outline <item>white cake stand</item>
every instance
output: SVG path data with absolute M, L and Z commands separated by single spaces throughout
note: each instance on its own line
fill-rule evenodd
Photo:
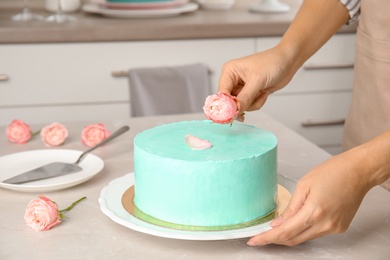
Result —
M 278 13 L 287 12 L 291 9 L 289 5 L 279 2 L 279 0 L 260 0 L 262 1 L 251 6 L 249 10 L 253 12 L 273 13 Z

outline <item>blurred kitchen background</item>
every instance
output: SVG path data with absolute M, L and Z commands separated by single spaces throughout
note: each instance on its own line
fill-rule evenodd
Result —
M 181 1 L 180 5 L 153 15 L 144 10 L 124 9 L 116 3 L 100 0 L 63 0 L 65 13 L 75 19 L 63 23 L 49 22 L 45 20 L 15 21 L 11 17 L 23 11 L 24 0 L 0 0 L 0 125 L 7 125 L 14 119 L 19 119 L 31 124 L 57 121 L 63 123 L 82 120 L 96 121 L 109 118 L 118 119 L 131 116 L 131 106 L 132 98 L 130 94 L 129 71 L 139 68 L 160 68 L 193 64 L 202 64 L 207 67 L 211 93 L 216 93 L 223 64 L 227 61 L 267 49 L 277 44 L 293 18 L 302 0 L 281 0 L 284 10 L 256 10 L 263 0 L 247 0 L 225 1 L 223 6 L 206 5 L 204 1 Z M 342 28 L 326 45 L 305 64 L 286 88 L 270 96 L 262 110 L 332 154 L 340 153 L 344 120 L 350 103 L 354 58 L 354 44 L 356 24 Z M 57 0 L 29 0 L 30 11 L 46 19 L 56 11 Z

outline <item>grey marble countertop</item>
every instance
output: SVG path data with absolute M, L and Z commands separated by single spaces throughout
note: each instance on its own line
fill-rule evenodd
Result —
M 203 114 L 179 115 L 139 118 L 129 118 L 117 121 L 103 122 L 111 131 L 125 124 L 131 126 L 131 131 L 92 152 L 105 161 L 105 168 L 89 181 L 67 189 L 43 193 L 49 198 L 56 201 L 61 209 L 80 197 L 87 196 L 87 200 L 78 205 L 71 211 L 66 214 L 68 218 L 59 225 L 48 231 L 38 232 L 27 227 L 23 220 L 23 215 L 29 201 L 39 196 L 38 192 L 26 193 L 0 188 L 0 206 L 2 214 L 0 216 L 0 259 L 94 259 L 222 259 L 226 260 L 253 259 L 356 259 L 388 259 L 390 252 L 390 192 L 378 186 L 374 188 L 368 193 L 348 230 L 345 234 L 332 235 L 313 240 L 294 247 L 287 247 L 271 245 L 263 247 L 250 247 L 246 245 L 248 238 L 208 241 L 198 241 L 164 238 L 132 230 L 116 223 L 101 212 L 98 201 L 102 189 L 112 181 L 133 171 L 133 139 L 139 131 L 164 123 L 205 118 Z M 271 131 L 278 137 L 278 172 L 290 178 L 298 179 L 316 165 L 327 159 L 330 155 L 261 111 L 247 113 L 246 123 Z M 45 147 L 39 137 L 35 137 L 26 144 L 22 145 L 11 144 L 2 133 L 0 140 L 0 156 L 25 151 L 40 149 L 51 149 Z M 81 129 L 87 124 L 96 122 L 75 122 L 66 124 L 70 134 L 68 140 L 60 149 L 86 150 L 80 140 Z M 35 130 L 42 126 L 30 126 Z M 5 133 L 4 125 L 0 132 Z M 0 175 L 4 174 L 0 167 Z
M 249 11 L 249 6 L 259 0 L 238 0 L 231 9 L 225 11 L 207 10 L 200 9 L 196 11 L 172 17 L 143 19 L 119 19 L 105 17 L 80 11 L 71 15 L 78 17 L 76 22 L 65 24 L 49 24 L 41 21 L 29 22 L 15 22 L 10 20 L 11 16 L 21 11 L 21 2 L 5 0 L 0 6 L 0 43 L 37 43 L 60 42 L 91 42 L 114 41 L 161 40 L 185 39 L 226 38 L 249 37 L 276 36 L 283 35 L 296 13 L 302 1 L 298 0 L 285 1 L 291 6 L 291 12 L 275 14 L 255 13 Z M 47 16 L 51 14 L 43 9 L 42 0 L 32 0 L 34 4 L 31 9 L 35 12 Z M 344 26 L 339 32 L 352 33 L 356 31 L 356 24 L 349 26 Z

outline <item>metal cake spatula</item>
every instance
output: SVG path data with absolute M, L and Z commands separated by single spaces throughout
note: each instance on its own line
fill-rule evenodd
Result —
M 129 126 L 123 126 L 113 133 L 108 137 L 93 147 L 87 150 L 80 155 L 78 159 L 74 163 L 54 162 L 37 168 L 24 173 L 18 175 L 3 181 L 3 183 L 14 184 L 20 184 L 32 181 L 40 180 L 55 177 L 61 176 L 82 171 L 82 168 L 78 164 L 84 159 L 85 155 L 115 138 L 129 130 Z

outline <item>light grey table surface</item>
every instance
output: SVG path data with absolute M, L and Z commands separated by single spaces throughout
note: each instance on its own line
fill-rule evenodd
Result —
M 92 153 L 104 159 L 105 167 L 101 172 L 89 181 L 68 189 L 43 193 L 58 203 L 61 209 L 82 196 L 87 196 L 87 200 L 78 205 L 71 211 L 67 213 L 68 218 L 59 225 L 48 231 L 38 232 L 31 229 L 24 224 L 23 216 L 29 201 L 37 197 L 39 193 L 18 192 L 0 188 L 0 259 L 171 259 L 377 259 L 390 259 L 390 193 L 380 187 L 376 187 L 367 194 L 348 231 L 344 234 L 327 236 L 292 247 L 288 247 L 272 245 L 263 247 L 250 247 L 246 245 L 248 238 L 212 241 L 195 241 L 164 238 L 138 232 L 115 223 L 100 210 L 98 200 L 101 190 L 111 181 L 133 171 L 133 138 L 140 131 L 163 123 L 204 118 L 202 114 L 180 115 L 140 118 L 131 118 L 113 122 L 103 122 L 111 131 L 125 124 L 131 127 L 131 131 Z M 314 166 L 328 158 L 328 154 L 262 112 L 247 113 L 246 123 L 274 132 L 279 141 L 278 152 L 278 172 L 291 178 L 298 179 Z M 51 149 L 45 147 L 39 137 L 35 137 L 26 144 L 22 145 L 11 144 L 6 138 L 4 125 L 0 129 L 0 156 L 25 151 L 40 149 Z M 71 135 L 61 149 L 85 150 L 87 148 L 81 144 L 79 136 L 84 125 L 97 122 L 65 123 Z M 38 129 L 43 126 L 31 126 Z

